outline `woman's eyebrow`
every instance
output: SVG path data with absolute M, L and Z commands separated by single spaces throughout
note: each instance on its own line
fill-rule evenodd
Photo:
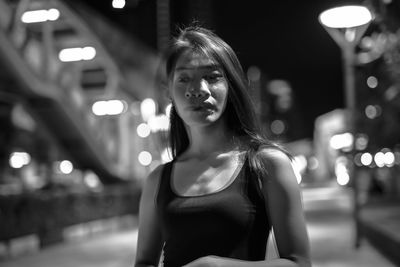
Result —
M 220 69 L 219 65 L 213 64 L 208 64 L 210 65 L 193 66 L 187 67 L 189 66 L 177 66 L 175 69 L 175 71 L 195 70 L 199 70 L 197 69 L 204 70 L 216 70 Z

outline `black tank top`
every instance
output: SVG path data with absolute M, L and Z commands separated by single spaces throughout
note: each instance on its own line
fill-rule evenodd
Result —
M 163 237 L 165 241 L 164 248 L 164 267 L 170 267 L 181 266 L 201 257 L 211 255 L 251 261 L 265 260 L 266 244 L 270 228 L 265 207 L 265 202 L 260 194 L 256 178 L 250 175 L 249 163 L 246 159 L 235 172 L 230 184 L 217 192 L 199 196 L 181 196 L 176 194 L 171 187 L 171 172 L 174 162 L 170 162 L 165 165 L 162 174 L 157 200 L 157 208 Z

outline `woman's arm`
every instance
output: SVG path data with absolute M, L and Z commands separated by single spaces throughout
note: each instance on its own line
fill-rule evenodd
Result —
M 262 179 L 262 189 L 264 197 L 266 201 L 266 208 L 271 220 L 279 253 L 279 258 L 277 259 L 254 262 L 244 261 L 214 256 L 209 256 L 198 259 L 185 266 L 188 267 L 207 267 L 216 266 L 220 267 L 224 266 L 235 267 L 253 266 L 276 267 L 293 267 L 291 266 L 307 267 L 311 266 L 309 251 L 309 242 L 303 212 L 302 202 L 299 188 L 291 162 L 288 156 L 284 153 L 276 149 L 270 148 L 263 148 L 257 155 L 262 162 L 266 170 L 266 175 Z
M 149 175 L 145 182 L 140 201 L 139 212 L 139 225 L 138 240 L 135 263 L 135 267 L 158 266 L 163 243 L 160 230 L 159 222 L 156 211 L 156 194 L 157 194 L 163 166 L 159 166 Z
M 271 148 L 265 148 L 258 153 L 267 172 L 266 177 L 263 177 L 262 184 L 263 192 L 271 222 L 273 227 L 280 258 L 289 260 L 297 265 L 276 265 L 279 266 L 311 266 L 310 260 L 309 241 L 305 221 L 300 190 L 293 168 L 292 162 L 286 154 L 279 150 Z

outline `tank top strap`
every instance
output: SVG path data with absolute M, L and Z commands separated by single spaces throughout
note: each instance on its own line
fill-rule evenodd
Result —
M 156 198 L 156 202 L 158 206 L 162 203 L 165 203 L 166 200 L 171 198 L 173 196 L 173 192 L 171 190 L 170 184 L 171 174 L 173 163 L 175 161 L 170 161 L 164 165 L 161 174 L 160 181 Z

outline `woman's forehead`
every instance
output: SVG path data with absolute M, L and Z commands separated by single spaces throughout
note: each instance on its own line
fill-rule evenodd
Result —
M 187 50 L 180 55 L 176 63 L 175 67 L 175 71 L 191 69 L 208 68 L 218 68 L 219 64 L 213 59 L 206 55 L 202 53 L 193 51 L 191 50 Z

